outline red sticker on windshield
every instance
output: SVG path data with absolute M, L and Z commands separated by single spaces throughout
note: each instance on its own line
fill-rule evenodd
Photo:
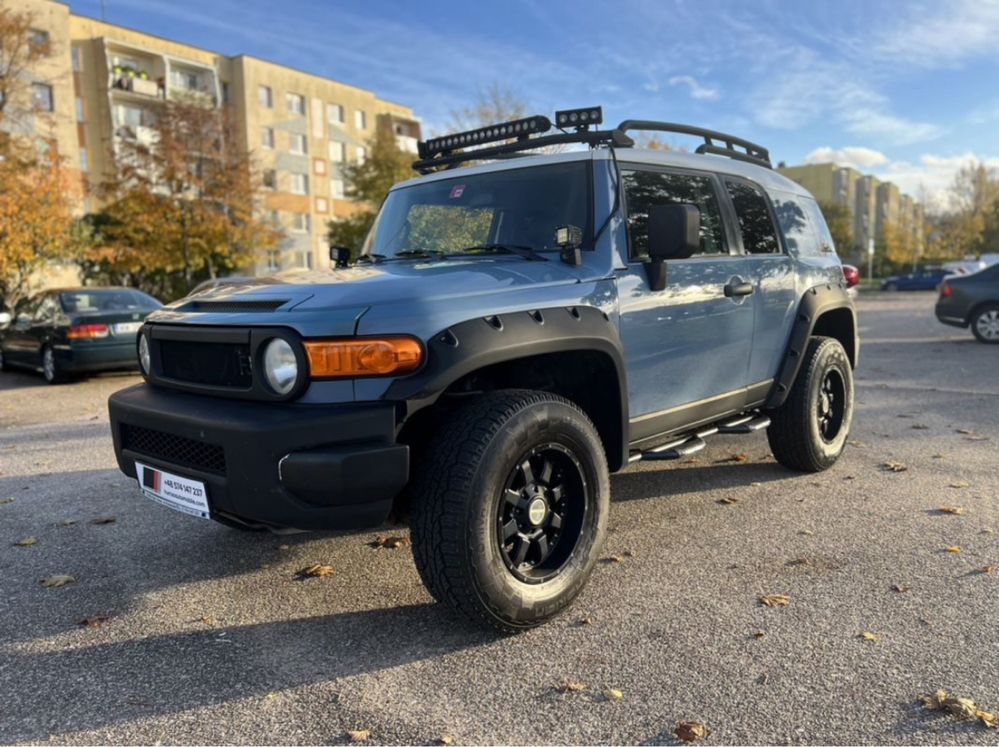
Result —
M 453 187 L 450 193 L 450 199 L 457 199 L 461 197 L 465 189 L 465 185 L 458 185 Z

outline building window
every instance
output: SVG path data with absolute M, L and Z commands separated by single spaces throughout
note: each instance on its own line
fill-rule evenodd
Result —
M 260 106 L 268 109 L 273 108 L 273 97 L 272 90 L 269 86 L 261 85 L 258 88 L 258 102 Z
M 316 197 L 316 212 L 321 213 L 328 213 L 328 202 L 326 198 L 322 197 Z
M 292 216 L 291 230 L 296 233 L 308 233 L 310 230 L 310 215 L 306 213 L 293 213 Z
M 78 96 L 75 98 L 75 102 L 76 122 L 84 122 L 85 120 L 83 99 Z
M 364 111 L 360 110 L 355 110 L 355 125 L 357 129 L 366 129 L 366 115 Z
M 50 37 L 48 32 L 43 30 L 33 29 L 28 32 L 27 40 L 30 52 L 37 55 L 48 55 L 50 48 Z
M 267 127 L 263 127 L 261 130 L 261 144 L 264 149 L 273 149 L 275 146 L 275 134 L 273 128 Z
M 366 148 L 362 146 L 357 146 L 357 162 L 359 165 L 364 163 L 366 159 Z
M 262 171 L 262 181 L 263 185 L 266 189 L 273 190 L 277 190 L 277 176 L 276 171 L 272 169 Z
M 274 272 L 281 270 L 280 255 L 279 250 L 268 250 L 267 253 L 266 267 L 268 271 Z
M 289 146 L 291 154 L 302 155 L 307 154 L 308 151 L 306 135 L 298 133 L 290 133 L 289 138 Z
M 308 195 L 308 175 L 301 173 L 291 173 L 291 192 L 295 194 L 304 195 Z
M 33 108 L 37 111 L 41 111 L 50 112 L 54 111 L 53 91 L 52 86 L 42 83 L 32 83 L 32 94 Z
M 328 145 L 328 151 L 329 159 L 333 162 L 342 162 L 346 160 L 346 147 L 345 143 L 334 141 L 330 141 Z
M 335 178 L 330 180 L 330 193 L 332 198 L 337 199 L 345 199 L 345 192 L 344 183 L 342 179 Z
M 317 157 L 314 161 L 314 172 L 318 175 L 326 175 L 326 161 Z
M 78 46 L 71 46 L 71 56 L 72 70 L 75 72 L 79 72 L 82 70 L 81 51 Z
M 337 104 L 327 104 L 327 119 L 330 124 L 342 124 L 345 120 L 345 115 L 344 106 Z
M 222 103 L 227 105 L 230 101 L 230 88 L 228 82 L 222 81 L 221 86 Z
M 286 93 L 286 106 L 288 112 L 304 116 L 305 112 L 305 98 L 301 95 L 293 93 Z
M 80 170 L 83 172 L 88 172 L 89 168 L 88 151 L 84 148 L 80 148 L 79 152 L 80 166 Z

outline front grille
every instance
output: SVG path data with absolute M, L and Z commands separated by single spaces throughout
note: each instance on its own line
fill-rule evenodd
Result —
M 262 312 L 273 311 L 288 302 L 286 298 L 269 300 L 227 301 L 201 301 L 195 300 L 190 302 L 179 309 L 180 311 L 193 312 L 235 313 L 244 312 Z
M 247 389 L 252 386 L 252 372 L 249 345 L 241 343 L 197 342 L 191 341 L 159 340 L 159 352 L 160 374 L 165 378 L 192 384 Z
M 225 475 L 226 471 L 225 453 L 221 446 L 138 426 L 123 424 L 121 428 L 122 444 L 123 448 L 181 466 L 193 468 Z

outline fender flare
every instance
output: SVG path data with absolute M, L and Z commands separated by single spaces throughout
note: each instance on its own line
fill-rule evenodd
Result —
M 619 444 L 607 443 L 611 470 L 627 465 L 628 392 L 623 350 L 617 328 L 606 313 L 592 306 L 567 306 L 514 312 L 471 319 L 455 324 L 436 334 L 427 341 L 427 362 L 417 373 L 397 380 L 388 387 L 383 399 L 407 402 L 409 415 L 434 403 L 447 388 L 468 374 L 495 364 L 551 353 L 594 351 L 605 355 L 611 362 L 617 375 L 618 391 L 606 395 L 618 397 L 621 417 Z
M 774 409 L 783 404 L 790 392 L 802 363 L 802 356 L 814 331 L 817 320 L 825 313 L 838 309 L 848 309 L 852 318 L 853 332 L 853 349 L 846 351 L 851 363 L 855 368 L 859 357 L 859 337 L 857 333 L 857 320 L 855 307 L 843 283 L 826 283 L 814 286 L 805 292 L 796 312 L 793 326 L 781 366 L 764 404 L 765 409 Z

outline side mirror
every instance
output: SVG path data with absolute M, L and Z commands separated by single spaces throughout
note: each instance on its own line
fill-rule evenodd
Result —
M 685 259 L 694 255 L 700 248 L 700 212 L 697 206 L 690 204 L 653 205 L 649 210 L 648 223 L 648 243 L 650 260 L 647 264 L 647 271 L 651 289 L 656 291 L 663 290 L 666 284 L 666 272 L 665 261 L 669 259 Z
M 329 253 L 330 259 L 337 268 L 345 268 L 349 266 L 351 256 L 351 252 L 349 248 L 342 246 L 330 246 Z

